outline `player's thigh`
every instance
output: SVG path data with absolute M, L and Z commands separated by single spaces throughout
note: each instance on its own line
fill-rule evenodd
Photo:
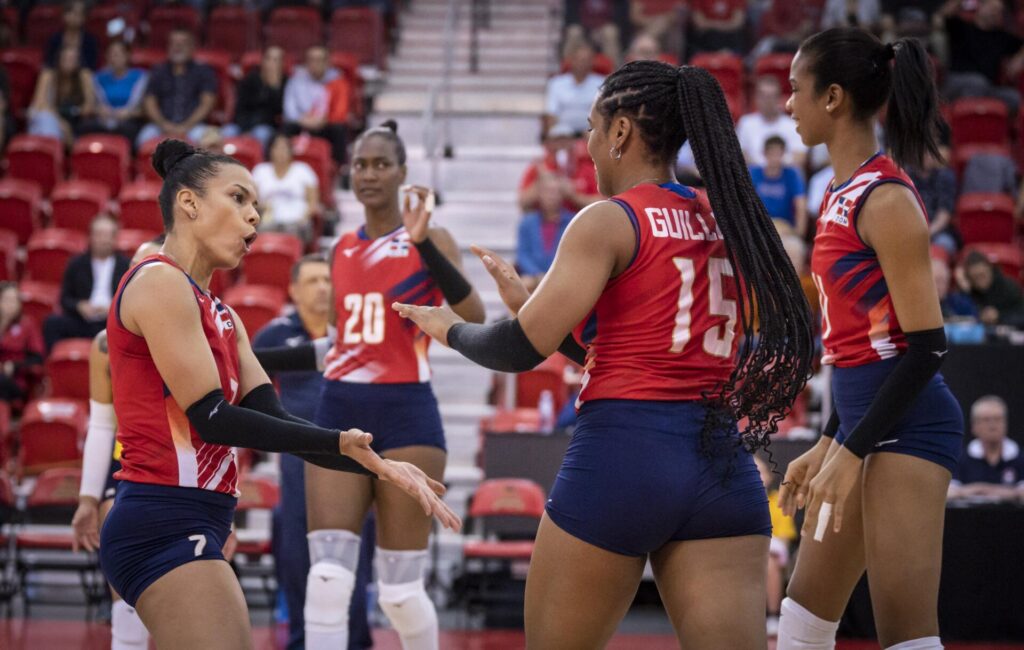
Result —
M 540 524 L 526 584 L 525 621 L 528 650 L 589 650 L 605 647 L 632 602 L 642 576 L 646 558 L 613 553 L 587 543 L 562 530 L 545 513 Z
M 864 512 L 865 548 L 868 576 L 879 639 L 884 647 L 911 639 L 938 635 L 937 614 L 946 495 L 951 475 L 946 468 L 924 459 L 901 453 L 876 452 L 867 457 L 864 477 Z
M 197 560 L 182 565 L 165 574 L 144 590 L 136 605 L 139 615 L 160 650 L 192 650 L 198 648 L 216 648 L 220 650 L 249 650 L 252 646 L 252 638 L 247 608 L 241 588 L 229 564 L 221 560 Z
M 359 534 L 362 529 L 366 513 L 373 499 L 373 479 L 367 475 L 331 470 L 305 462 L 305 487 L 308 530 L 343 529 Z
M 377 509 L 377 525 L 378 545 L 382 548 L 392 550 L 416 550 L 426 548 L 432 523 L 430 518 L 424 512 L 419 503 L 402 490 L 387 482 L 375 481 L 374 486 Z M 410 463 L 422 470 L 432 479 L 443 481 L 446 462 L 446 452 L 438 447 L 430 446 L 410 446 L 386 450 L 383 454 L 388 459 Z
M 764 617 L 766 594 L 766 570 L 770 537 L 763 535 L 745 536 L 671 542 L 651 555 L 651 563 L 662 599 L 683 648 L 692 649 L 732 648 L 738 650 L 762 650 L 766 643 Z
M 105 499 L 100 503 L 99 510 L 99 527 L 101 529 L 110 511 L 114 504 L 114 498 L 108 498 L 110 499 Z M 121 597 L 113 587 L 109 587 L 114 602 L 120 601 Z
M 865 569 L 864 535 L 862 508 L 863 475 L 851 491 L 844 508 L 843 526 L 838 534 L 829 527 L 821 541 L 816 541 L 811 537 L 805 537 L 801 540 L 787 594 L 791 598 L 820 618 L 831 621 L 839 620 L 854 589 Z M 829 456 L 839 447 L 833 443 Z

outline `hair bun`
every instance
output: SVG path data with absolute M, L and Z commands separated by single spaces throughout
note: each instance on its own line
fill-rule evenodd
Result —
M 195 148 L 183 141 L 175 139 L 168 139 L 159 143 L 152 157 L 152 165 L 161 178 L 165 178 L 170 172 L 180 161 L 197 152 Z
M 380 128 L 388 129 L 397 135 L 398 130 L 398 126 L 397 122 L 393 119 L 389 119 L 379 124 Z

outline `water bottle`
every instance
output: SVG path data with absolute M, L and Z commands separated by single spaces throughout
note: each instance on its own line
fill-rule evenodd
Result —
M 548 434 L 553 432 L 555 425 L 555 404 L 553 394 L 551 390 L 543 390 L 540 395 L 538 405 L 540 432 Z

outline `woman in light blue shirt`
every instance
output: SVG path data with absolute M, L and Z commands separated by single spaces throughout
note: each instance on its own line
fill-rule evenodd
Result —
M 144 69 L 129 67 L 130 55 L 129 46 L 122 41 L 114 40 L 108 46 L 106 53 L 106 66 L 94 76 L 97 101 L 97 117 L 94 130 L 115 133 L 126 136 L 133 142 L 140 127 L 139 120 L 143 114 L 141 108 L 148 76 Z

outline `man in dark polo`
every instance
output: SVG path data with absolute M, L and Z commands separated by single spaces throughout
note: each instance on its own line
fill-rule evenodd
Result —
M 140 146 L 149 139 L 164 136 L 199 142 L 208 125 L 204 122 L 216 104 L 218 83 L 215 72 L 209 66 L 193 61 L 194 45 L 194 35 L 186 30 L 175 30 L 170 34 L 168 44 L 168 61 L 152 68 L 143 106 L 148 123 L 141 130 L 135 143 Z
M 980 497 L 989 500 L 1014 501 L 1024 499 L 1024 459 L 1018 444 L 1007 436 L 1008 424 L 1006 403 L 999 396 L 989 395 L 977 399 L 971 407 L 970 424 L 974 439 L 968 444 L 966 452 L 962 455 L 949 491 L 949 498 L 965 498 Z

